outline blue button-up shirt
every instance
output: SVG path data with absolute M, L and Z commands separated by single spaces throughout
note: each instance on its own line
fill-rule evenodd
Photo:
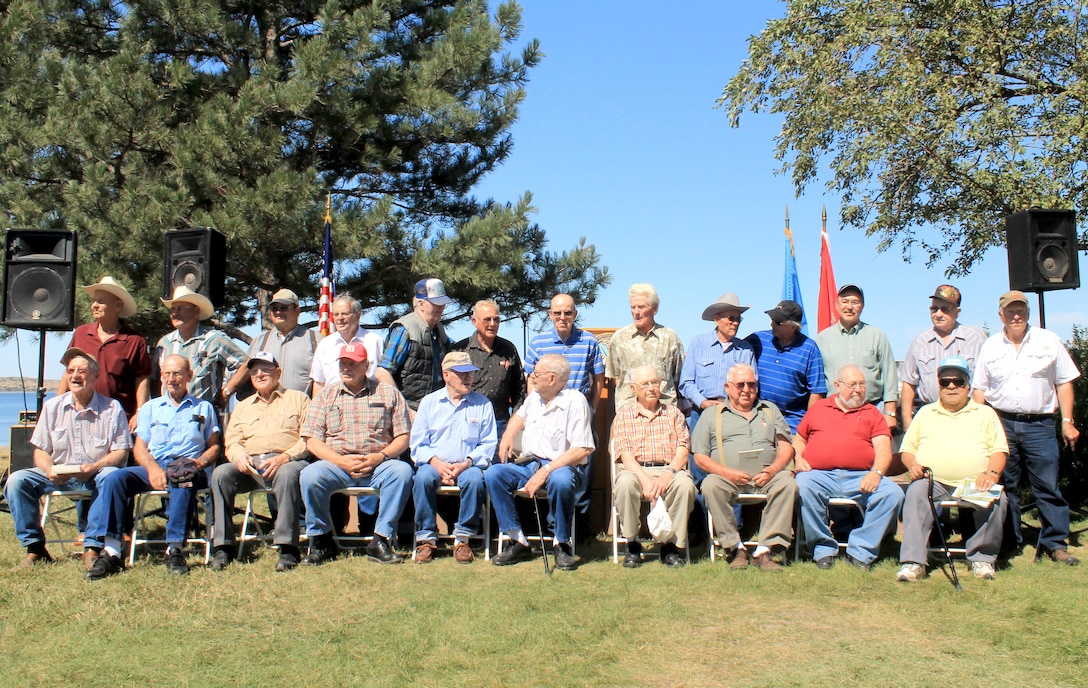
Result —
M 679 389 L 680 393 L 698 409 L 702 403 L 708 399 L 725 399 L 724 387 L 729 368 L 738 363 L 746 363 L 755 368 L 755 359 L 753 347 L 743 339 L 733 338 L 727 346 L 721 342 L 716 331 L 696 335 L 691 341 L 682 368 Z
M 189 394 L 176 406 L 168 394 L 151 400 L 138 409 L 136 434 L 147 444 L 149 452 L 159 464 L 164 465 L 177 458 L 197 458 L 205 451 L 212 436 L 220 431 L 215 409 L 209 402 L 200 400 Z
M 469 458 L 474 465 L 483 468 L 489 465 L 496 452 L 498 441 L 493 408 L 488 398 L 479 393 L 472 391 L 456 404 L 451 400 L 447 389 L 443 388 L 426 396 L 422 399 L 411 429 L 410 440 L 411 454 L 416 466 L 427 463 L 436 456 L 447 463 L 459 463 Z

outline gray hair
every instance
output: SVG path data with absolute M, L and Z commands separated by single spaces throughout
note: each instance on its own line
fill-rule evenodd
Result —
M 628 297 L 642 296 L 646 297 L 650 306 L 655 308 L 659 306 L 660 300 L 657 292 L 653 285 L 648 283 L 638 283 L 631 286 L 628 291 Z
M 352 312 L 356 314 L 361 314 L 361 303 L 356 299 L 348 294 L 344 294 L 336 297 L 330 306 L 334 306 L 338 303 L 344 303 L 348 304 Z
M 735 382 L 735 372 L 738 373 L 744 371 L 750 371 L 753 375 L 756 381 L 758 381 L 758 373 L 754 367 L 746 363 L 736 363 L 727 370 L 727 382 Z
M 559 354 L 546 354 L 539 359 L 534 370 L 544 372 L 551 372 L 556 374 L 564 386 L 569 379 L 571 372 L 571 367 L 569 361 L 563 356 Z
M 497 302 L 491 299 L 483 299 L 478 301 L 474 305 L 472 314 L 474 318 L 477 314 L 477 311 L 482 308 L 493 308 L 497 313 L 501 314 L 501 310 Z

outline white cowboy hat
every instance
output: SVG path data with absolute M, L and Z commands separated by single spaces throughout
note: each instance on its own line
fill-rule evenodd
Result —
M 702 320 L 709 321 L 714 321 L 717 314 L 725 310 L 736 310 L 742 313 L 749 309 L 749 306 L 740 304 L 739 299 L 736 293 L 730 292 L 721 296 L 713 303 L 704 309 L 702 316 Z
M 172 307 L 175 303 L 185 303 L 194 305 L 198 307 L 201 321 L 208 318 L 214 313 L 214 308 L 210 300 L 205 296 L 194 291 L 185 285 L 175 287 L 172 300 L 160 299 L 164 305 L 168 308 Z
M 120 317 L 130 317 L 136 314 L 137 310 L 137 305 L 134 299 L 124 286 L 115 281 L 111 276 L 103 276 L 99 283 L 81 287 L 88 295 L 92 297 L 96 291 L 104 291 L 116 297 L 122 301 L 122 308 L 120 313 Z

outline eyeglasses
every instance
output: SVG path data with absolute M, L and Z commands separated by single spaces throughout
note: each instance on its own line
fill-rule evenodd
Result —
M 635 387 L 644 390 L 655 389 L 655 388 L 659 389 L 661 385 L 661 380 L 651 381 L 639 382 L 633 383 Z
M 852 390 L 861 389 L 866 387 L 866 381 L 848 382 L 837 380 L 835 384 L 841 385 L 846 388 Z
M 273 304 L 269 307 L 271 312 L 276 312 L 287 311 L 291 310 L 291 306 L 287 304 Z
M 955 309 L 955 306 L 943 305 L 937 306 L 930 306 L 929 310 L 932 313 L 939 311 L 943 312 L 947 314 L 952 314 Z
M 498 316 L 494 316 L 492 317 L 477 317 L 476 320 L 485 323 L 499 323 L 502 319 Z
M 758 387 L 758 383 L 753 381 L 742 381 L 740 382 L 731 382 L 727 383 L 734 386 L 739 389 L 745 389 L 745 388 L 754 390 Z
M 959 377 L 946 377 L 944 378 L 939 378 L 939 383 L 940 387 L 951 387 L 962 388 L 967 385 L 967 380 Z
M 531 372 L 528 377 L 533 378 L 539 378 L 541 375 L 545 375 L 549 374 L 557 376 L 557 373 L 552 371 L 540 371 L 534 370 L 532 374 Z
M 197 306 L 190 304 L 181 304 L 173 306 L 169 308 L 169 313 L 179 313 L 184 312 L 190 309 L 195 309 Z
M 576 311 L 570 310 L 565 310 L 561 311 L 555 310 L 550 310 L 550 314 L 556 317 L 573 317 Z

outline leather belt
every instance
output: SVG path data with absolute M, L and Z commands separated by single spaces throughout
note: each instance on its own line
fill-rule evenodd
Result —
M 1007 420 L 1019 422 L 1036 422 L 1053 419 L 1054 414 L 1018 413 L 1008 412 L 995 409 L 999 417 Z

